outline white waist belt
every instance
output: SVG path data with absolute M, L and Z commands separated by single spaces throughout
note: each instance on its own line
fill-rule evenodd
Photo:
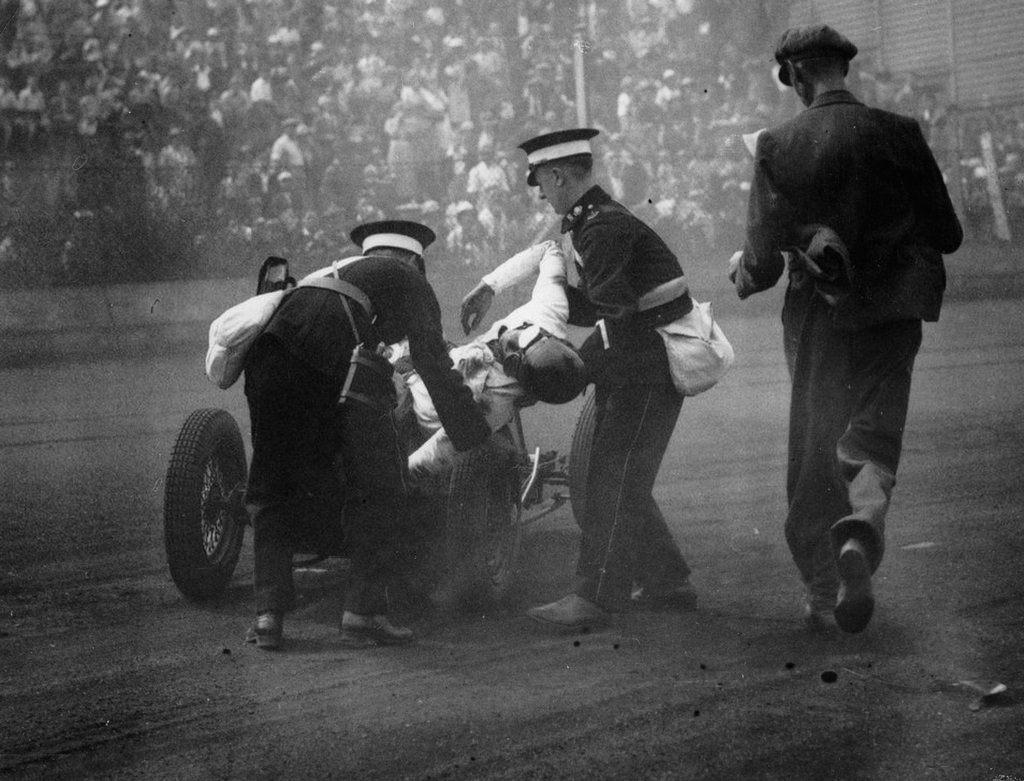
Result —
M 678 298 L 688 293 L 688 285 L 685 277 L 678 277 L 661 284 L 639 297 L 638 302 L 638 311 L 645 311 L 655 308 Z

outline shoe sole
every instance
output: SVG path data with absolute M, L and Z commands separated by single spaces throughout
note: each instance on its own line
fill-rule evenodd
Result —
M 834 610 L 834 618 L 839 628 L 848 633 L 857 633 L 864 630 L 872 617 L 874 606 L 874 599 L 872 591 L 870 567 L 865 556 L 858 551 L 852 550 L 844 553 L 839 557 L 838 568 L 841 585 L 839 600 Z

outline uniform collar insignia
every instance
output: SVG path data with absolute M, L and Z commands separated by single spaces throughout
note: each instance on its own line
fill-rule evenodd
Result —
M 578 223 L 585 210 L 588 212 L 588 216 L 597 213 L 595 206 L 611 199 L 599 186 L 595 186 L 584 194 L 568 213 L 564 215 L 561 224 L 561 232 L 566 233 L 573 229 Z

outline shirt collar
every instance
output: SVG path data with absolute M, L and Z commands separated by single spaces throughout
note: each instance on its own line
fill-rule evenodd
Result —
M 839 103 L 844 103 L 861 104 L 861 101 L 856 98 L 852 93 L 846 90 L 830 90 L 817 96 L 809 107 L 812 108 Z
M 560 230 L 565 233 L 575 229 L 582 219 L 584 214 L 597 206 L 611 201 L 612 197 L 599 186 L 595 185 L 584 194 L 563 217 Z

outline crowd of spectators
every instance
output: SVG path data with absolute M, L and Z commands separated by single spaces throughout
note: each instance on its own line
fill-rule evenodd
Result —
M 621 4 L 593 4 L 589 25 L 580 25 L 575 4 L 550 0 L 433 0 L 427 4 L 410 0 L 197 0 L 187 3 L 147 3 L 142 0 L 0 0 L 0 17 L 10 20 L 0 34 L 0 142 L 5 162 L 0 194 L 8 218 L 0 218 L 0 266 L 11 267 L 46 235 L 47 257 L 59 259 L 49 276 L 66 282 L 197 269 L 244 270 L 267 254 L 324 259 L 351 251 L 346 234 L 356 222 L 386 215 L 421 219 L 437 229 L 443 248 L 436 262 L 486 268 L 554 227 L 524 183 L 524 160 L 515 145 L 537 132 L 578 124 L 574 59 L 579 52 L 586 64 L 587 121 L 601 129 L 599 171 L 616 196 L 655 225 L 683 257 L 734 245 L 744 222 L 751 161 L 740 136 L 793 113 L 793 95 L 779 88 L 758 48 L 739 46 L 701 10 L 701 0 L 635 0 Z M 1024 117 L 1010 114 L 995 132 L 996 151 L 1009 183 L 1007 207 L 1024 216 Z M 863 79 L 876 103 L 917 115 L 932 131 L 942 125 L 939 108 L 892 79 Z M 28 159 L 61 172 L 50 186 L 24 186 Z M 977 199 L 978 167 L 968 160 L 965 199 Z

